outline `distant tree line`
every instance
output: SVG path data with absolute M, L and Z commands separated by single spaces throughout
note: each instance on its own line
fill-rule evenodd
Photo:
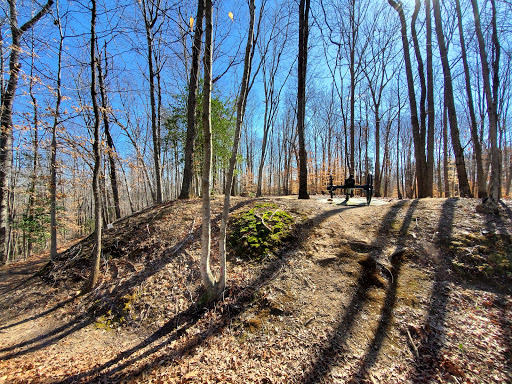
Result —
M 512 133 L 509 122 L 511 91 L 511 38 L 512 2 L 493 0 L 419 1 L 412 2 L 365 0 L 275 0 L 220 2 L 166 0 L 65 2 L 54 0 L 43 3 L 7 1 L 1 5 L 0 44 L 1 85 L 0 186 L 0 264 L 49 248 L 55 257 L 58 244 L 95 231 L 99 239 L 102 227 L 136 211 L 165 200 L 222 194 L 251 196 L 297 194 L 301 199 L 324 191 L 330 175 L 340 182 L 351 173 L 362 183 L 368 173 L 374 174 L 376 196 L 403 198 L 460 196 L 485 198 L 491 210 L 502 197 L 511 197 L 512 165 Z M 224 284 L 212 278 L 216 290 Z

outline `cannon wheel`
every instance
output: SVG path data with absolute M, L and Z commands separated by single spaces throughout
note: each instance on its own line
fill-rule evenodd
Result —
M 368 207 L 370 205 L 373 193 L 373 176 L 372 174 L 368 174 L 367 177 L 367 182 L 366 197 Z

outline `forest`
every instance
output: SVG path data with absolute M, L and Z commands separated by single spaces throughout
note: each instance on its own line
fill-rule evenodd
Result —
M 512 86 L 512 0 L 136 0 L 6 0 L 1 2 L 0 41 L 0 383 L 327 383 L 512 383 L 512 132 L 509 121 Z M 347 178 L 356 184 L 351 196 Z
M 237 102 L 246 97 L 238 116 L 241 124 L 230 192 L 234 195 L 254 196 L 322 193 L 331 175 L 338 181 L 353 173 L 361 183 L 369 172 L 375 176 L 375 196 L 404 197 L 490 196 L 495 200 L 511 194 L 511 131 L 508 124 L 511 74 L 509 17 L 512 10 L 510 1 L 350 1 L 263 1 L 258 4 L 235 1 L 213 2 L 210 82 L 212 150 L 210 194 L 225 193 L 237 122 Z M 2 107 L 0 225 L 1 263 L 22 257 L 95 230 L 95 193 L 100 194 L 101 226 L 161 201 L 202 195 L 201 174 L 205 157 L 203 123 L 205 50 L 204 7 L 189 1 L 144 0 L 89 3 L 63 0 L 43 3 L 28 1 L 6 1 L 2 7 Z M 246 83 L 245 97 L 241 92 L 245 64 L 251 62 Z M 245 58 L 246 43 L 251 36 L 251 49 Z

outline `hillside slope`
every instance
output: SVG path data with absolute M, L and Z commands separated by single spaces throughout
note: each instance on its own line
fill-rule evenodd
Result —
M 169 202 L 122 219 L 105 233 L 102 278 L 97 290 L 87 295 L 77 295 L 87 275 L 92 243 L 87 238 L 64 251 L 53 265 L 47 265 L 40 276 L 24 279 L 43 265 L 40 258 L 0 269 L 0 383 L 55 382 L 240 383 L 333 383 L 464 382 L 495 383 L 512 381 L 512 280 L 511 201 L 502 204 L 500 216 L 489 216 L 479 211 L 477 199 L 374 200 L 368 207 L 355 198 L 345 205 L 318 197 L 303 202 L 294 198 L 254 199 L 234 198 L 232 211 L 236 214 L 266 204 L 287 212 L 295 221 L 292 234 L 271 254 L 267 254 L 259 261 L 248 261 L 240 255 L 229 258 L 229 288 L 223 300 L 205 308 L 197 304 L 202 291 L 199 270 L 200 200 Z M 214 239 L 218 232 L 220 200 L 213 201 Z

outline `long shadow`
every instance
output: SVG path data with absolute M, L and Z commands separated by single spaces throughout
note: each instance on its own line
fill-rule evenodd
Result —
M 29 340 L 7 347 L 0 349 L 0 353 L 7 353 L 0 357 L 4 360 L 9 359 L 39 350 L 54 343 L 75 332 L 93 323 L 96 317 L 107 314 L 108 308 L 100 308 L 94 312 L 94 316 L 77 317 L 67 323 L 52 330 L 46 333 L 35 337 Z M 168 261 L 164 262 L 161 258 L 157 258 L 148 263 L 145 269 L 132 277 L 116 288 L 116 291 L 122 291 L 140 283 L 162 270 L 170 261 L 172 257 L 177 257 L 183 253 L 200 234 L 200 227 L 194 231 L 193 236 L 188 236 L 184 239 L 181 247 L 175 252 L 170 252 L 172 256 L 167 256 Z M 48 314 L 66 304 L 66 302 L 57 305 L 49 310 L 25 320 L 4 327 L 4 329 L 36 319 Z M 250 203 L 255 200 L 246 200 L 239 203 L 230 208 L 230 211 L 236 210 Z M 212 220 L 214 224 L 220 221 L 221 213 Z M 22 348 L 22 350 L 15 352 L 12 351 Z
M 48 260 L 35 260 L 25 264 L 16 268 L 15 270 L 3 271 L 0 272 L 0 278 L 3 275 L 13 276 L 17 275 L 22 276 L 27 276 L 26 278 L 22 279 L 14 284 L 14 286 L 8 286 L 13 284 L 12 283 L 7 285 L 0 291 L 0 295 L 4 295 L 13 291 L 15 291 L 39 275 L 40 271 L 35 273 L 30 273 L 34 268 L 35 266 L 42 265 L 43 269 L 48 263 Z
M 358 379 L 364 378 L 367 373 L 374 365 L 378 356 L 386 335 L 386 332 L 391 322 L 393 311 L 395 307 L 398 282 L 403 261 L 402 252 L 405 246 L 407 232 L 410 226 L 414 212 L 418 206 L 419 200 L 414 200 L 409 207 L 403 222 L 399 231 L 398 240 L 395 251 L 391 259 L 392 266 L 391 270 L 391 274 L 393 278 L 391 284 L 387 287 L 386 297 L 382 308 L 380 320 L 372 342 L 358 372 L 353 376 Z
M 435 270 L 433 286 L 429 306 L 429 310 L 425 324 L 426 335 L 422 340 L 417 349 L 419 354 L 415 357 L 415 368 L 411 375 L 412 380 L 421 378 L 422 382 L 429 382 L 434 379 L 436 372 L 440 366 L 440 352 L 443 345 L 443 341 L 442 333 L 447 310 L 447 306 L 450 290 L 445 280 L 448 267 L 443 254 L 441 254 Z M 439 235 L 438 240 L 438 245 L 441 250 L 448 248 L 452 240 L 454 213 L 459 198 L 449 198 L 444 202 L 436 231 Z M 445 253 L 449 255 L 449 252 L 442 252 Z
M 85 379 L 96 382 L 115 382 L 131 378 L 135 378 L 143 372 L 153 367 L 154 362 L 150 361 L 140 367 L 134 372 L 122 372 L 125 368 L 142 359 L 151 356 L 173 341 L 185 334 L 186 330 L 195 324 L 208 309 L 197 307 L 193 304 L 188 310 L 177 315 L 154 333 L 134 347 L 122 352 L 112 359 L 98 367 L 87 372 L 79 373 L 64 380 L 60 383 L 71 383 Z M 296 228 L 293 237 L 295 241 L 282 251 L 281 256 L 268 264 L 248 286 L 234 294 L 232 299 L 220 304 L 224 308 L 219 308 L 223 315 L 205 330 L 184 343 L 182 347 L 175 350 L 164 360 L 171 361 L 176 357 L 180 356 L 192 348 L 202 343 L 208 338 L 220 333 L 233 317 L 240 315 L 248 308 L 259 288 L 273 280 L 287 265 L 294 252 L 301 247 L 315 226 L 333 216 L 349 209 L 349 207 L 331 209 L 308 220 Z M 159 342 L 141 354 L 139 352 L 159 340 Z M 195 315 L 190 319 L 188 312 Z M 179 320 L 188 318 L 191 320 Z M 162 358 L 157 359 L 161 362 Z
M 18 322 L 6 325 L 0 327 L 0 331 L 4 330 L 23 324 L 37 319 L 45 316 L 63 307 L 73 301 L 76 297 L 77 296 L 74 296 L 70 298 L 60 302 L 51 308 L 45 311 L 31 317 L 18 321 Z M 2 349 L 0 349 L 0 352 L 2 352 Z
M 75 319 L 43 335 L 40 335 L 30 340 L 8 347 L 0 349 L 0 353 L 8 353 L 4 355 L 0 355 L 1 360 L 7 360 L 36 351 L 52 344 L 79 330 L 84 328 L 93 322 L 92 318 L 76 317 Z M 17 352 L 12 352 L 19 348 L 26 348 Z
M 319 382 L 330 370 L 336 359 L 343 350 L 344 346 L 352 328 L 357 315 L 362 309 L 364 303 L 367 299 L 369 290 L 372 286 L 373 276 L 373 272 L 365 267 L 357 283 L 357 288 L 343 316 L 339 318 L 337 328 L 332 332 L 330 340 L 318 354 L 316 361 L 312 364 L 308 371 L 304 372 L 302 378 L 299 382 L 305 384 L 313 384 Z M 384 237 L 390 233 L 390 224 L 397 216 L 400 211 L 406 203 L 406 201 L 400 201 L 392 206 L 383 219 L 380 226 L 378 233 L 380 237 Z M 379 243 L 379 238 L 376 238 L 375 244 Z

